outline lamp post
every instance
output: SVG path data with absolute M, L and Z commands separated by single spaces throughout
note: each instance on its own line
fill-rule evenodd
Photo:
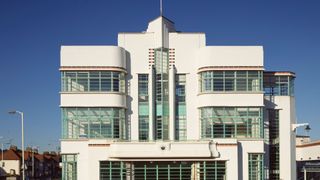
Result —
M 24 150 L 24 116 L 23 112 L 15 110 L 13 111 L 7 112 L 10 114 L 19 114 L 21 117 L 21 139 L 22 137 L 21 141 L 22 157 L 22 180 L 25 180 L 25 165 Z
M 35 164 L 34 159 L 35 154 L 35 150 L 36 148 L 38 152 L 39 147 L 37 146 L 32 146 L 32 176 L 34 179 L 35 166 L 34 168 Z
M 2 141 L 1 146 L 1 167 L 3 167 L 4 156 L 3 152 L 4 153 L 3 147 L 4 149 L 3 143 Z M 4 137 L 0 136 L 0 140 L 1 139 Z

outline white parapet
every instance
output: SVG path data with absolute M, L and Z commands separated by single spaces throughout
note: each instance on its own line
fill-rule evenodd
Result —
M 237 66 L 243 67 L 244 66 L 250 66 L 263 67 L 263 47 L 261 46 L 207 46 L 199 49 L 197 53 L 197 68 L 209 67 L 214 66 L 219 66 L 223 67 L 230 66 L 234 67 Z
M 61 49 L 61 67 L 70 67 L 68 66 L 75 67 L 97 67 L 101 66 L 112 67 L 117 67 L 126 69 L 126 53 L 124 49 L 120 47 L 114 46 L 62 46 Z

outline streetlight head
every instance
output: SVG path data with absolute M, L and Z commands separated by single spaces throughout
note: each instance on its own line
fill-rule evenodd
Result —
M 305 126 L 305 131 L 309 132 L 311 129 L 309 125 Z
M 7 112 L 10 114 L 16 114 L 18 112 L 15 110 Z
M 24 113 L 22 112 L 17 110 L 13 110 L 8 112 L 10 114 L 18 114 L 22 115 Z

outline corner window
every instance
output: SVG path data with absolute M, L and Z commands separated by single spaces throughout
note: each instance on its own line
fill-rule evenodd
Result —
M 265 95 L 278 96 L 294 96 L 294 79 L 296 79 L 292 76 L 274 75 L 271 73 L 266 73 L 264 77 L 264 89 Z

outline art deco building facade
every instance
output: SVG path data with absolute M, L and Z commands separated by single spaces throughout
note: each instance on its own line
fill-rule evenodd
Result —
M 62 133 L 61 145 L 63 157 L 63 179 L 137 180 L 150 179 L 181 179 L 185 180 L 226 179 L 230 180 L 295 179 L 295 136 L 291 126 L 295 121 L 295 111 L 293 89 L 294 74 L 290 72 L 265 72 L 264 67 L 263 46 L 206 46 L 205 33 L 188 33 L 176 31 L 173 22 L 161 15 L 149 23 L 146 31 L 134 33 L 118 33 L 118 46 L 61 46 L 61 91 Z

